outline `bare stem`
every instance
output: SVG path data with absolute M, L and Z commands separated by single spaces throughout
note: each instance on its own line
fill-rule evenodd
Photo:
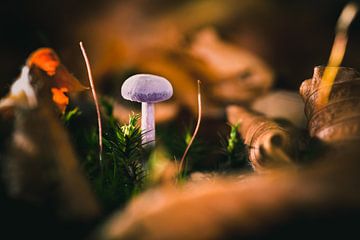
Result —
M 98 100 L 95 88 L 91 70 L 90 64 L 84 47 L 82 42 L 80 42 L 80 47 L 86 64 L 88 76 L 93 97 L 96 109 L 97 115 L 98 128 L 99 142 L 99 157 L 101 169 L 102 169 L 102 154 L 103 150 L 102 137 L 102 125 L 101 120 L 100 109 Z
M 201 97 L 200 84 L 201 83 L 199 79 L 198 82 L 198 117 L 196 126 L 192 136 L 182 157 L 180 162 L 179 169 L 179 174 L 181 173 L 183 166 L 184 161 L 189 150 L 198 132 L 200 126 L 202 113 Z

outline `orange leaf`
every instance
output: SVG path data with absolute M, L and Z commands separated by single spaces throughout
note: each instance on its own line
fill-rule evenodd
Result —
M 31 54 L 28 59 L 26 64 L 31 68 L 36 67 L 47 73 L 50 78 L 51 82 L 51 87 L 55 87 L 59 89 L 66 88 L 68 92 L 72 92 L 83 91 L 89 88 L 80 83 L 66 68 L 63 64 L 62 65 L 58 56 L 52 49 L 48 48 L 40 48 Z
M 66 108 L 69 103 L 69 99 L 64 93 L 68 92 L 68 89 L 66 88 L 51 88 L 52 96 L 53 101 L 55 102 L 61 111 L 63 113 L 64 113 Z
M 27 64 L 29 67 L 36 66 L 47 73 L 50 77 L 51 76 L 55 75 L 57 69 L 60 64 L 60 60 L 57 55 L 52 49 L 48 48 L 40 48 L 34 52 L 30 55 L 27 61 Z

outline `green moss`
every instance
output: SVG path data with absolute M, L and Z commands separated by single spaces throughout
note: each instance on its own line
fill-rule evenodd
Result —
M 98 139 L 98 131 L 95 123 L 82 124 L 80 116 L 72 111 L 65 113 L 63 120 L 65 124 L 69 129 L 76 147 L 80 156 L 81 164 L 87 175 L 99 200 L 103 203 L 104 208 L 109 211 L 124 204 L 131 198 L 138 193 L 142 191 L 144 184 L 145 169 L 144 166 L 144 152 L 142 146 L 142 135 L 141 130 L 137 124 L 139 118 L 138 114 L 129 116 L 129 123 L 121 126 L 112 115 L 112 105 L 110 101 L 101 100 L 103 114 L 102 118 L 103 126 L 103 146 L 102 165 L 100 167 Z

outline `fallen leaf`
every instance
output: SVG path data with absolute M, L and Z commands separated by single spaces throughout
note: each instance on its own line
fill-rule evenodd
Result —
M 270 168 L 282 166 L 288 166 L 293 164 L 293 158 L 292 158 L 296 144 L 296 139 L 291 130 L 259 114 L 248 110 L 239 106 L 233 105 L 228 107 L 227 108 L 227 113 L 228 121 L 233 125 L 239 124 L 239 129 L 238 130 L 244 139 L 245 144 L 247 144 L 249 148 L 249 159 L 254 170 L 259 171 L 266 170 Z
M 353 68 L 341 67 L 336 68 L 337 74 L 333 84 L 329 98 L 326 104 L 319 105 L 318 100 L 324 87 L 322 83 L 326 67 L 320 66 L 319 67 L 315 67 L 312 79 L 307 80 L 303 82 L 300 88 L 300 93 L 305 101 L 305 113 L 308 120 L 308 128 L 311 137 L 316 137 L 328 143 L 337 143 L 355 140 L 360 138 L 360 80 L 360 73 Z
M 197 33 L 188 51 L 190 55 L 203 62 L 208 66 L 210 73 L 213 77 L 209 80 L 212 85 L 211 93 L 217 99 L 223 102 L 248 102 L 267 92 L 273 84 L 273 74 L 269 67 L 263 60 L 248 50 L 234 44 L 227 42 L 220 38 L 215 30 L 211 28 L 207 28 Z
M 40 73 L 38 71 L 34 71 L 34 69 L 38 69 L 42 71 L 46 74 L 46 80 L 49 80 L 50 84 L 49 85 L 51 89 L 52 97 L 53 100 L 59 108 L 62 113 L 65 111 L 66 107 L 69 103 L 69 99 L 66 93 L 78 92 L 83 91 L 89 88 L 80 83 L 66 68 L 61 62 L 59 57 L 52 49 L 48 48 L 40 48 L 32 53 L 26 61 L 26 65 L 32 70 L 30 74 L 37 75 Z M 37 79 L 36 75 L 33 79 Z
M 51 86 L 56 87 L 60 89 L 63 88 L 67 88 L 69 92 L 74 92 L 83 91 L 89 88 L 80 83 L 66 68 L 61 62 L 58 56 L 52 49 L 48 48 L 40 48 L 32 53 L 27 60 L 26 64 L 30 69 L 36 67 L 47 73 L 48 76 L 51 77 L 52 82 Z

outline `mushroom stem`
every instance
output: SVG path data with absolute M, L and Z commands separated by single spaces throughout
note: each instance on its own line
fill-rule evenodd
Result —
M 141 125 L 141 129 L 143 134 L 142 143 L 149 147 L 155 145 L 155 120 L 154 115 L 155 111 L 154 107 L 154 103 L 152 103 L 142 102 L 142 110 Z

